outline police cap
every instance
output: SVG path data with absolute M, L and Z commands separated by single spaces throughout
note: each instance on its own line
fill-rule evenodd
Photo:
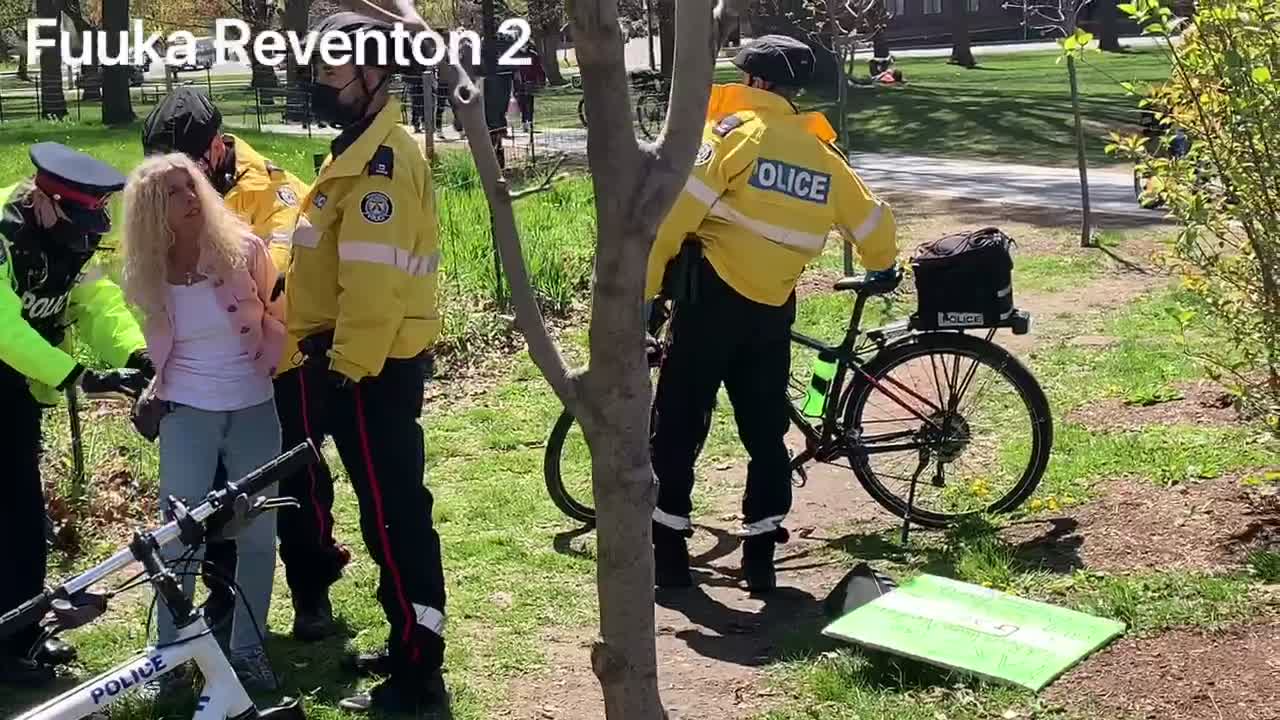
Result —
M 759 37 L 741 49 L 732 60 L 734 65 L 749 75 L 783 86 L 794 87 L 803 87 L 807 85 L 814 71 L 815 57 L 811 48 L 799 40 L 781 34 L 772 34 Z
M 110 195 L 123 189 L 126 179 L 118 170 L 91 156 L 54 142 L 44 142 L 30 146 L 29 155 L 32 163 L 37 170 L 34 181 L 37 187 L 57 202 L 72 224 L 87 234 L 103 235 L 109 232 L 111 225 L 106 206 Z
M 205 94 L 192 88 L 184 87 L 175 90 L 164 97 L 143 122 L 142 139 L 144 154 L 182 152 L 194 158 L 203 157 L 221 127 L 222 119 L 220 111 Z

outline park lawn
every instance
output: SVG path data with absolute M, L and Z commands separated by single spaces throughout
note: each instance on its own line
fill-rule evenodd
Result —
M 1006 160 L 1045 165 L 1072 165 L 1076 163 L 1075 136 L 1066 63 L 1058 63 L 1058 54 L 1051 52 L 980 55 L 977 68 L 967 69 L 949 64 L 945 58 L 902 58 L 898 63 L 906 82 L 901 87 L 853 87 L 848 94 L 847 132 L 849 150 L 861 152 L 894 152 L 991 160 Z M 1136 132 L 1137 101 L 1120 86 L 1120 82 L 1154 83 L 1168 78 L 1169 66 L 1163 51 L 1153 49 L 1117 54 L 1089 53 L 1078 66 L 1088 161 L 1095 164 L 1116 162 L 1104 152 L 1108 131 L 1120 129 Z M 801 101 L 824 110 L 835 127 L 839 121 L 832 94 L 810 93 Z M 859 61 L 855 72 L 865 77 L 866 66 Z

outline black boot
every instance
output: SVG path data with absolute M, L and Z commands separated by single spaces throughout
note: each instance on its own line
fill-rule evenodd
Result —
M 294 598 L 295 619 L 293 625 L 293 635 L 296 640 L 307 642 L 315 642 L 329 637 L 335 633 L 337 628 L 333 616 L 332 608 L 327 592 L 313 598 Z
M 755 593 L 771 591 L 776 588 L 776 575 L 774 563 L 775 544 L 787 542 L 788 536 L 786 529 L 778 528 L 777 530 L 764 534 L 749 536 L 743 540 L 742 574 L 749 591 Z
M 366 691 L 340 701 L 339 708 L 356 713 L 373 713 L 442 718 L 450 717 L 450 698 L 440 671 L 436 670 L 424 679 L 403 680 L 393 676 Z
M 39 644 L 35 649 L 33 660 L 39 664 L 53 667 L 71 664 L 77 657 L 77 652 L 75 648 L 60 638 L 50 637 Z
M 653 539 L 655 563 L 655 585 L 662 588 L 688 587 L 693 584 L 689 568 L 689 557 L 687 543 L 688 531 L 678 531 L 654 522 L 653 529 Z

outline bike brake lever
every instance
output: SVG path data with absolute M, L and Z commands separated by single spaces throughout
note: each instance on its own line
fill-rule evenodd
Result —
M 258 497 L 251 506 L 246 495 L 238 495 L 233 502 L 232 511 L 232 517 L 225 522 L 215 535 L 221 540 L 233 540 L 251 521 L 263 513 L 284 508 L 300 508 L 300 502 L 293 497 L 285 496 L 273 498 Z

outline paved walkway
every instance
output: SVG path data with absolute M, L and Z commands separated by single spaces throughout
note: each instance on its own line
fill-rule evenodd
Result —
M 850 157 L 852 164 L 869 186 L 878 191 L 893 191 L 1042 208 L 1077 210 L 1082 206 L 1078 168 L 1058 167 L 886 153 L 853 153 Z M 1134 194 L 1132 174 L 1126 166 L 1089 169 L 1090 197 L 1093 211 L 1100 214 L 1159 219 L 1164 212 L 1138 208 Z M 540 130 L 533 135 L 532 150 L 535 156 L 561 154 L 580 157 L 586 153 L 587 133 L 586 128 L 555 128 Z M 508 141 L 508 162 L 519 162 L 531 151 L 529 135 L 520 135 L 514 142 Z M 306 134 L 307 130 L 295 125 L 266 125 L 262 130 L 275 133 Z M 464 144 L 461 138 L 449 128 L 444 142 L 437 140 L 437 147 L 463 148 Z M 331 129 L 312 129 L 315 137 L 331 137 L 336 133 Z

